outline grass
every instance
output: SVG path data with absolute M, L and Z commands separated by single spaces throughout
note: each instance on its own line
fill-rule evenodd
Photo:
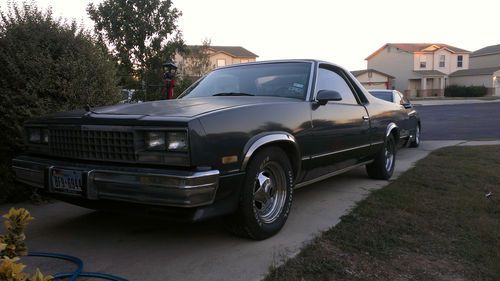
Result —
M 500 280 L 500 146 L 482 146 L 480 147 L 455 147 L 445 148 L 434 152 L 426 158 L 418 162 L 417 166 L 404 174 L 386 187 L 374 192 L 362 202 L 336 226 L 323 233 L 308 245 L 296 256 L 278 267 L 273 267 L 265 280 L 467 280 Z M 494 194 L 488 198 L 484 195 L 489 192 Z
M 500 99 L 500 96 L 494 96 L 474 97 L 439 97 L 435 96 L 433 97 L 413 97 L 409 98 L 413 101 L 428 100 L 495 100 Z

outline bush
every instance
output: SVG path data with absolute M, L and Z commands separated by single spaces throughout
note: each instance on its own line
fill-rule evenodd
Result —
M 34 219 L 26 209 L 22 208 L 19 209 L 11 208 L 8 213 L 2 217 L 5 218 L 4 225 L 6 234 L 0 236 L 0 280 L 4 281 L 47 281 L 55 279 L 51 276 L 45 276 L 37 269 L 34 275 L 30 279 L 28 274 L 23 271 L 26 266 L 19 262 L 19 257 L 28 255 L 28 251 L 25 240 L 25 228 L 30 221 Z
M 481 97 L 486 96 L 487 92 L 487 88 L 483 86 L 465 86 L 451 85 L 445 88 L 445 97 Z
M 22 125 L 25 120 L 52 112 L 82 108 L 87 104 L 98 106 L 115 103 L 121 99 L 116 85 L 115 64 L 109 55 L 106 48 L 74 22 L 68 23 L 53 17 L 50 9 L 42 11 L 33 4 L 24 3 L 20 6 L 14 3 L 10 5 L 8 11 L 0 13 L 0 84 L 0 111 L 2 115 L 0 122 L 0 130 L 4 136 L 0 140 L 0 200 L 10 198 L 19 194 L 20 190 L 14 190 L 10 166 L 10 159 L 21 150 L 23 141 Z

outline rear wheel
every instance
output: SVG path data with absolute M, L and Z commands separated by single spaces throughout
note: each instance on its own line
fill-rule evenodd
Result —
M 394 137 L 391 133 L 386 139 L 383 147 L 376 155 L 374 161 L 366 166 L 366 170 L 368 174 L 371 178 L 378 179 L 386 180 L 390 179 L 393 173 L 395 165 L 396 157 L 396 146 Z
M 420 127 L 421 126 L 417 125 L 415 133 L 415 137 L 413 141 L 411 141 L 409 146 L 413 148 L 415 148 L 419 146 L 420 142 Z
M 236 234 L 246 236 L 258 240 L 265 239 L 274 235 L 282 228 L 286 221 L 291 207 L 293 190 L 293 174 L 290 162 L 287 156 L 283 150 L 277 147 L 268 147 L 258 152 L 251 160 L 247 167 L 246 176 L 240 200 L 240 204 L 237 213 L 228 220 L 228 225 L 231 231 Z

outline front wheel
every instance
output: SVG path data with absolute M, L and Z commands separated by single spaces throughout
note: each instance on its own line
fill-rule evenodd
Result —
M 376 155 L 373 162 L 366 165 L 366 170 L 370 178 L 386 180 L 390 179 L 393 173 L 395 165 L 396 159 L 396 146 L 394 137 L 391 133 L 386 139 L 383 147 Z
M 415 131 L 415 137 L 413 141 L 411 141 L 409 146 L 413 148 L 415 148 L 419 146 L 420 142 L 420 127 L 418 124 Z
M 247 167 L 246 176 L 240 200 L 240 204 L 237 213 L 228 219 L 228 225 L 231 231 L 236 234 L 249 237 L 256 240 L 260 240 L 265 239 L 274 235 L 282 228 L 286 221 L 291 208 L 293 189 L 293 173 L 289 159 L 283 150 L 277 147 L 268 147 L 258 152 L 251 160 Z

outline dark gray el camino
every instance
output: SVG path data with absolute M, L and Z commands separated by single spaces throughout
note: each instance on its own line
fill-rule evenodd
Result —
M 165 100 L 133 104 L 125 104 L 57 114 L 26 122 L 27 153 L 13 159 L 13 168 L 19 181 L 37 187 L 52 196 L 71 203 L 91 208 L 110 208 L 117 210 L 135 209 L 159 212 L 175 219 L 199 220 L 224 215 L 228 225 L 234 232 L 256 239 L 264 239 L 277 233 L 285 223 L 291 207 L 293 190 L 364 164 L 369 177 L 388 180 L 393 172 L 397 147 L 414 141 L 408 115 L 401 105 L 384 102 L 370 95 L 349 72 L 338 66 L 326 62 L 311 60 L 287 60 L 242 64 L 216 69 L 198 81 L 175 100 Z

